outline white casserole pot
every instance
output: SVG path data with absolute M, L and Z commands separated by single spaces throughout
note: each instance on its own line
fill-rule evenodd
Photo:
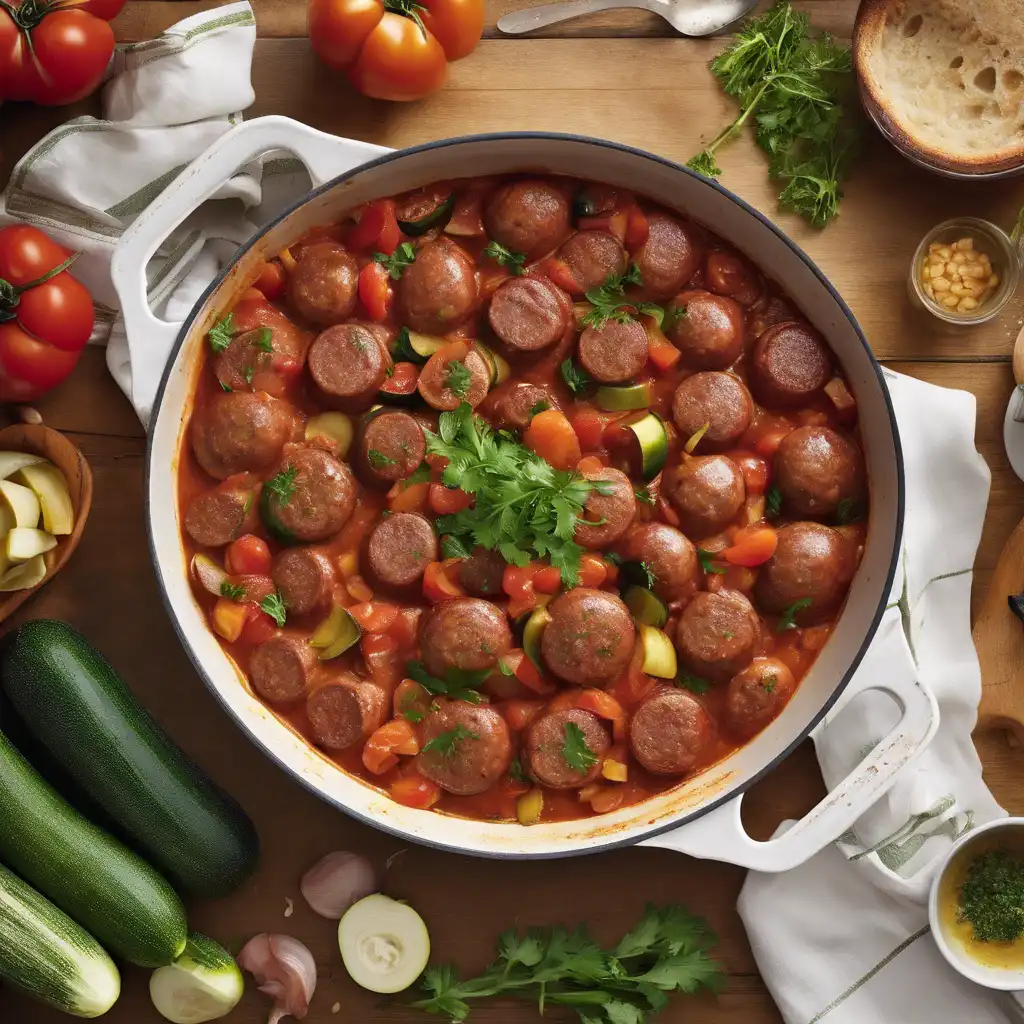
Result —
M 149 535 L 154 563 L 169 612 L 186 650 L 211 690 L 252 740 L 303 784 L 353 817 L 407 839 L 460 852 L 493 857 L 540 858 L 589 853 L 633 843 L 668 847 L 765 871 L 783 871 L 807 860 L 842 833 L 892 784 L 895 774 L 930 741 L 939 721 L 934 699 L 918 685 L 851 677 L 876 629 L 892 582 L 902 527 L 904 488 L 901 454 L 892 408 L 878 367 L 849 309 L 811 260 L 766 219 L 722 187 L 664 159 L 607 141 L 550 134 L 501 134 L 454 139 L 396 152 L 334 138 L 282 117 L 264 117 L 233 128 L 179 176 L 125 234 L 112 268 L 132 345 L 164 345 L 171 351 L 151 421 L 146 478 Z M 258 273 L 258 267 L 315 225 L 332 221 L 367 200 L 390 196 L 438 180 L 521 170 L 544 171 L 598 180 L 635 190 L 708 226 L 772 277 L 828 340 L 857 399 L 871 489 L 871 515 L 866 550 L 843 613 L 831 637 L 781 716 L 755 739 L 721 763 L 668 792 L 614 812 L 576 821 L 532 826 L 473 820 L 405 807 L 337 767 L 256 698 L 211 631 L 191 592 L 178 512 L 176 465 L 189 418 L 190 401 L 208 329 Z M 247 162 L 276 149 L 296 154 L 310 170 L 317 188 L 242 247 L 181 325 L 155 319 L 147 303 L 144 267 L 171 231 Z M 782 760 L 827 715 L 835 716 L 854 695 L 870 687 L 887 692 L 901 709 L 899 725 L 811 813 L 782 836 L 768 842 L 752 841 L 740 825 L 740 794 Z

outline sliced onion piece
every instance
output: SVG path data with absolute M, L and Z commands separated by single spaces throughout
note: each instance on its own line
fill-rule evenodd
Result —
M 397 993 L 411 986 L 426 967 L 430 952 L 429 934 L 421 916 L 411 907 L 380 894 L 365 897 L 348 909 L 339 924 L 339 946 L 344 964 L 353 980 L 367 990 L 383 994 Z
M 205 554 L 197 553 L 193 558 L 191 567 L 193 574 L 202 587 L 218 597 L 222 596 L 222 585 L 228 581 L 228 574 L 214 560 Z
M 150 995 L 154 1006 L 161 1015 L 174 1024 L 202 1024 L 225 1016 L 238 1004 L 244 991 L 243 977 L 233 958 L 215 941 L 197 933 L 191 933 L 184 951 L 175 962 L 154 971 L 150 979 Z
M 303 943 L 287 935 L 262 933 L 256 936 L 247 943 L 238 956 L 238 965 L 255 976 L 260 991 L 274 998 L 275 1002 L 267 1024 L 277 1024 L 286 1015 L 300 1019 L 305 1017 L 316 986 L 317 976 L 316 965 L 311 953 Z
M 339 920 L 347 909 L 360 899 L 377 891 L 378 885 L 373 866 L 365 857 L 346 851 L 333 851 L 325 856 L 305 873 L 300 882 L 300 889 L 309 906 L 320 916 L 333 920 Z

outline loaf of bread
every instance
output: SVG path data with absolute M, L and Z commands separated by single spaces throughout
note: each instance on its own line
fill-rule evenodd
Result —
M 967 173 L 990 172 L 1024 164 L 1024 4 L 1021 0 L 864 0 L 859 13 L 854 44 L 855 60 L 866 104 L 899 143 L 927 162 Z

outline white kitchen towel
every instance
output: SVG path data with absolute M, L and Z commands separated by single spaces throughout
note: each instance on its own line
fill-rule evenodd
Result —
M 912 673 L 933 690 L 942 718 L 937 737 L 880 802 L 832 847 L 803 866 L 780 876 L 750 872 L 738 904 L 759 969 L 788 1024 L 984 1024 L 1006 1021 L 995 997 L 961 978 L 943 961 L 928 931 L 925 901 L 937 860 L 967 829 L 1004 814 L 982 781 L 981 766 L 971 739 L 981 690 L 980 672 L 969 628 L 972 569 L 987 503 L 991 475 L 974 445 L 975 399 L 966 392 L 943 389 L 885 370 L 885 376 L 900 427 L 906 470 L 906 517 L 899 569 L 879 632 L 858 672 L 879 680 L 896 673 Z M 836 784 L 890 728 L 897 714 L 889 699 L 874 692 L 858 697 L 846 711 L 817 729 L 813 737 L 826 785 Z

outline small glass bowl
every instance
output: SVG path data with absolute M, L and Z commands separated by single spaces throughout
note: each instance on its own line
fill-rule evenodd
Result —
M 908 290 L 913 303 L 948 324 L 971 326 L 987 322 L 997 316 L 1004 308 L 1016 290 L 1021 269 L 1019 252 L 1010 237 L 998 226 L 980 218 L 958 217 L 941 223 L 925 235 L 914 254 L 908 276 Z M 934 243 L 949 244 L 966 237 L 974 238 L 974 249 L 988 254 L 993 270 L 1001 279 L 992 295 L 974 310 L 960 311 L 945 306 L 928 295 L 923 289 L 922 270 L 929 252 L 929 246 Z

